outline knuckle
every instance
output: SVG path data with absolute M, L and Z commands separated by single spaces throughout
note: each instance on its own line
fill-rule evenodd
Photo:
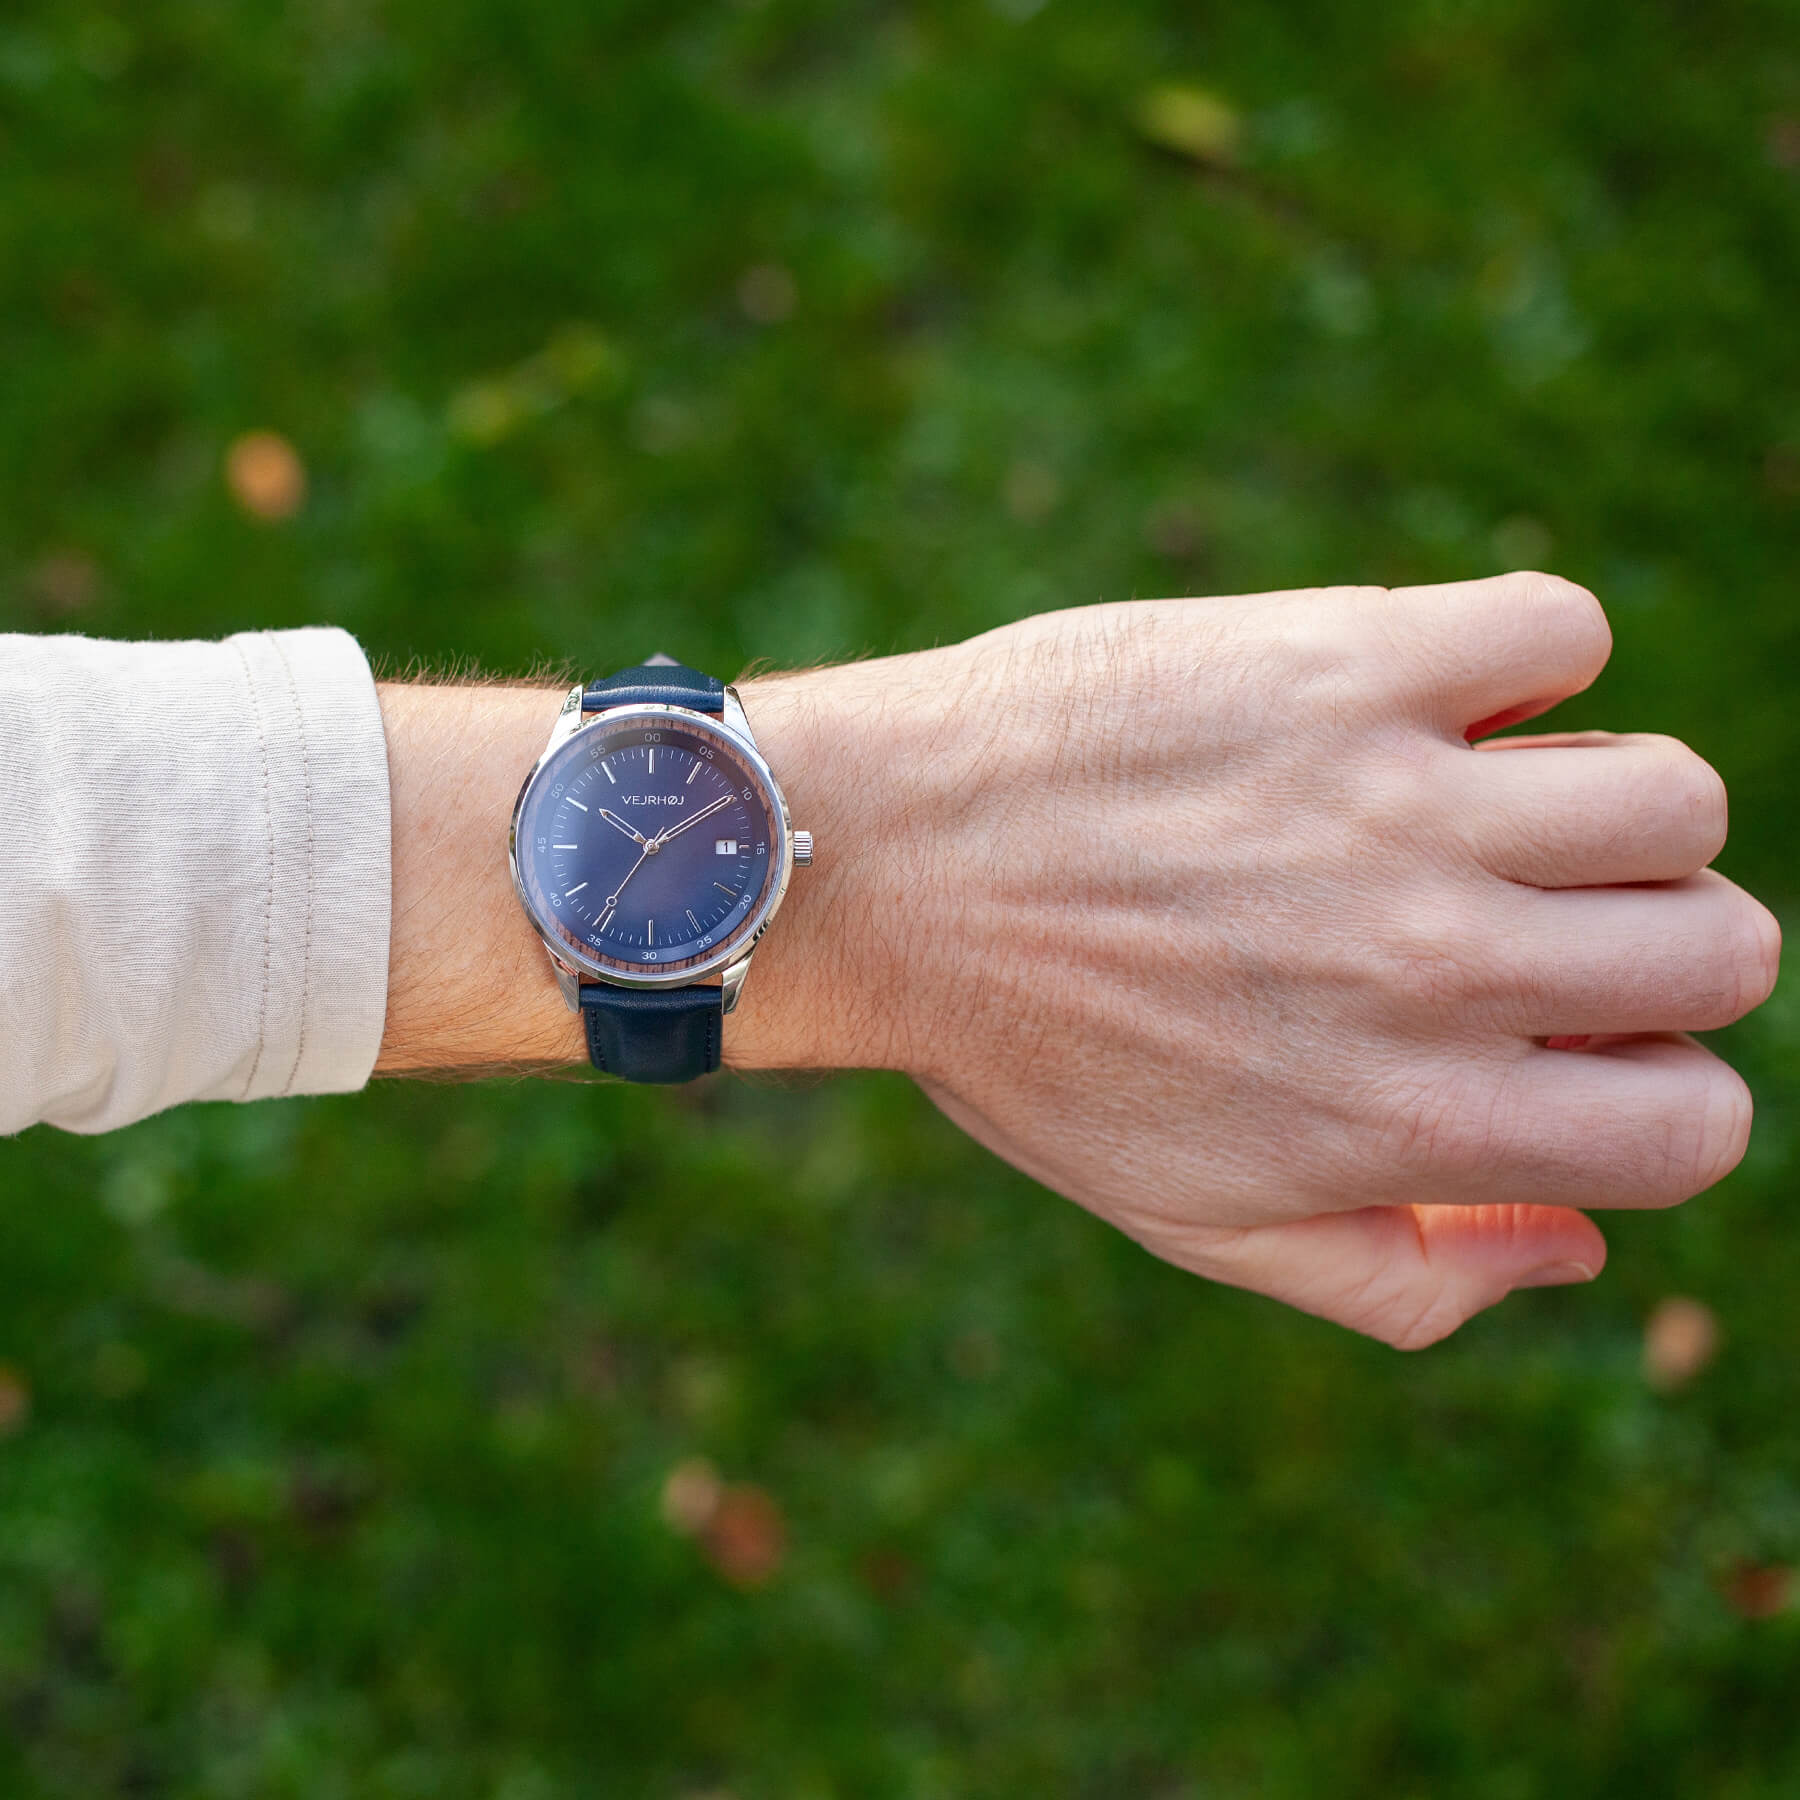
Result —
M 1746 895 L 1742 897 L 1731 941 L 1732 977 L 1728 985 L 1728 1003 L 1731 1009 L 1728 1022 L 1737 1019 L 1768 1000 L 1778 980 L 1782 929 L 1768 908 Z
M 1737 1167 L 1747 1148 L 1755 1108 L 1748 1087 L 1736 1072 L 1720 1062 L 1709 1071 L 1704 1090 L 1688 1116 L 1672 1123 L 1670 1151 L 1671 1171 L 1685 1189 L 1684 1197 L 1710 1188 Z
M 1739 1076 L 1724 1063 L 1712 1063 L 1686 1099 L 1667 1106 L 1651 1128 L 1637 1136 L 1635 1158 L 1641 1203 L 1665 1208 L 1677 1206 L 1720 1181 L 1740 1162 L 1748 1143 L 1753 1109 L 1749 1090 Z
M 1705 759 L 1675 738 L 1654 738 L 1649 745 L 1652 760 L 1651 797 L 1658 809 L 1679 815 L 1690 828 L 1696 843 L 1706 846 L 1706 861 L 1710 862 L 1724 846 L 1728 820 L 1728 796 L 1722 777 Z
M 1445 1270 L 1433 1266 L 1431 1237 L 1416 1207 L 1392 1210 L 1396 1231 L 1408 1229 L 1401 1221 L 1409 1215 L 1416 1254 L 1404 1254 L 1398 1245 L 1360 1268 L 1335 1291 L 1326 1315 L 1403 1352 L 1421 1349 L 1449 1335 L 1492 1298 L 1473 1295 L 1455 1269 Z
M 1301 591 L 1276 614 L 1277 627 L 1267 638 L 1262 651 L 1283 687 L 1297 691 L 1319 688 L 1348 697 L 1355 673 L 1386 648 L 1382 612 L 1390 597 L 1387 589 L 1354 587 Z
M 1780 926 L 1768 909 L 1743 891 L 1724 886 L 1704 940 L 1690 940 L 1685 955 L 1669 960 L 1667 991 L 1682 1004 L 1681 1025 L 1690 1030 L 1716 1030 L 1732 1024 L 1766 1002 L 1778 979 L 1781 941 Z
M 1766 1000 L 1772 993 L 1779 978 L 1783 936 L 1781 924 L 1772 911 L 1757 901 L 1754 905 L 1756 952 L 1759 959 L 1760 991 L 1762 999 Z
M 1603 609 L 1591 591 L 1561 577 L 1539 571 L 1520 571 L 1506 578 L 1509 603 L 1535 617 L 1545 631 L 1555 634 L 1580 664 L 1597 674 L 1612 652 L 1612 634 Z
M 1396 1350 L 1407 1352 L 1423 1350 L 1443 1340 L 1463 1325 L 1471 1314 L 1460 1298 L 1444 1288 L 1414 1302 L 1390 1318 L 1377 1321 L 1371 1328 L 1373 1334 Z
M 1445 807 L 1442 771 L 1433 765 L 1429 744 L 1396 739 L 1384 743 L 1381 755 L 1368 758 L 1347 774 L 1341 797 L 1342 819 L 1352 845 L 1365 848 L 1374 843 L 1413 847 Z

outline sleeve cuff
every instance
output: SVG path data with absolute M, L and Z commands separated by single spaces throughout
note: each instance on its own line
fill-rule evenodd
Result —
M 113 643 L 76 637 L 0 636 L 0 1134 L 41 1122 L 84 1133 L 112 1130 L 181 1102 L 351 1090 L 368 1080 L 384 1033 L 391 917 L 391 813 L 385 735 L 373 678 L 356 641 L 336 629 L 247 634 L 216 643 Z
M 364 1086 L 373 1069 L 385 1026 L 391 911 L 391 813 L 385 738 L 375 685 L 363 651 L 349 635 L 333 628 L 239 635 L 225 641 L 242 663 L 256 740 L 251 777 L 263 814 L 267 875 L 262 934 L 258 1045 L 236 1099 L 348 1091 Z

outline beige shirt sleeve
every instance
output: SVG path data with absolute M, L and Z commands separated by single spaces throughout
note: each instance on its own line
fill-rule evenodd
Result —
M 384 1028 L 391 904 L 389 783 L 382 720 L 369 665 L 353 638 L 334 629 L 242 634 L 217 643 L 134 643 L 0 634 L 0 1134 L 43 1122 L 81 1133 L 108 1131 L 187 1100 L 240 1100 L 356 1089 L 369 1079 Z

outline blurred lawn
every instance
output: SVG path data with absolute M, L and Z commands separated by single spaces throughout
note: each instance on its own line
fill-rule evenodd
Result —
M 0 25 L 0 625 L 159 636 L 331 619 L 382 658 L 613 666 L 660 647 L 716 669 L 918 645 L 1087 599 L 1555 567 L 1598 588 L 1620 637 L 1613 671 L 1566 718 L 1681 732 L 1720 765 L 1737 796 L 1729 872 L 1790 905 L 1800 487 L 1800 4 L 1418 3 L 1206 6 L 1071 0 L 915 4 L 172 0 L 134 6 L 13 1 Z M 1783 996 L 1729 1042 L 1762 1099 L 1750 1164 L 1684 1213 L 1610 1219 L 1613 1265 L 1595 1291 L 1526 1295 L 1416 1359 L 1177 1275 L 968 1146 L 898 1079 L 641 1094 L 566 1084 L 380 1090 L 343 1101 L 184 1111 L 95 1143 L 34 1131 L 0 1154 L 0 1795 L 531 1800 L 562 1796 L 1271 1798 L 1788 1797 L 1800 1791 L 1800 1604 L 1779 1605 L 1800 1549 L 1800 1236 L 1790 1222 L 1800 1010 Z M 738 1588 L 660 1509 L 668 1471 L 698 1455 L 781 1509 L 786 1556 L 761 1588 Z M 306 504 L 285 524 L 246 517 L 221 477 L 226 447 L 248 429 L 280 431 L 305 459 Z M 1639 1366 L 1644 1318 L 1671 1292 L 1716 1310 L 1723 1350 L 1683 1391 L 1653 1392 Z

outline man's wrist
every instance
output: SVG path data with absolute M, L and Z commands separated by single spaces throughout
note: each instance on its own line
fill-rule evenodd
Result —
M 813 865 L 791 883 L 780 911 L 762 941 L 724 1037 L 724 1061 L 733 1068 L 768 1070 L 898 1065 L 904 1061 L 904 1000 L 899 931 L 907 814 L 900 797 L 911 716 L 880 664 L 860 664 L 757 679 L 738 689 L 759 748 L 784 789 L 793 817 L 811 831 L 816 845 Z
M 393 927 L 387 1020 L 376 1074 L 485 1072 L 572 1066 L 585 1060 L 580 1021 L 565 1008 L 540 940 L 521 909 L 507 871 L 505 836 L 521 782 L 542 752 L 565 690 L 530 686 L 383 684 L 379 690 L 387 741 L 393 813 Z M 906 745 L 926 727 L 882 663 L 756 679 L 740 691 L 760 749 L 819 848 L 815 864 L 796 881 L 757 950 L 752 971 L 724 1033 L 724 1061 L 737 1069 L 792 1069 L 905 1064 L 906 1049 L 896 910 L 919 871 L 908 872 L 898 772 L 907 767 Z
M 583 1058 L 580 1025 L 563 1004 L 541 944 L 524 918 L 510 880 L 504 846 L 519 785 L 543 749 L 564 691 L 527 686 L 390 684 L 378 687 L 387 742 L 393 824 L 393 916 L 387 1018 L 376 1074 L 478 1073 L 566 1066 Z

